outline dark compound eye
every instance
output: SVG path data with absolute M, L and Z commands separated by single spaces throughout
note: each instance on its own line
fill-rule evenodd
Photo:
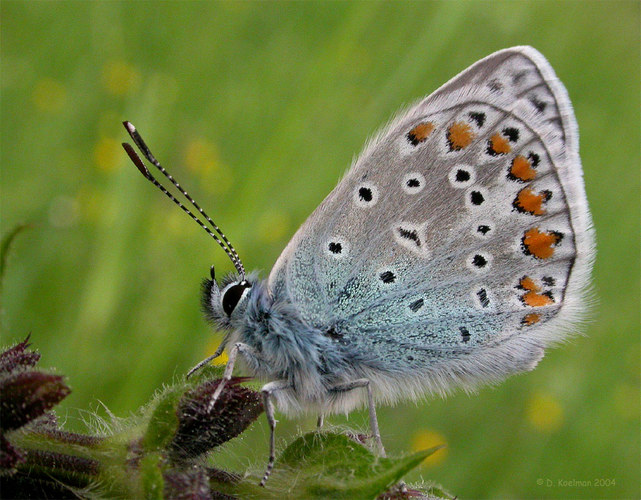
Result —
M 243 295 L 244 291 L 249 288 L 251 288 L 251 284 L 246 281 L 241 282 L 231 286 L 224 291 L 222 298 L 222 304 L 224 312 L 230 317 Z

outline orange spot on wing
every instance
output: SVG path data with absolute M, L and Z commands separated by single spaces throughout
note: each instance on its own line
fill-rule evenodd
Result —
M 525 290 L 532 291 L 539 291 L 540 287 L 536 285 L 533 279 L 527 276 L 524 276 L 519 282 L 519 287 Z
M 489 146 L 488 150 L 491 154 L 500 155 L 510 153 L 511 149 L 508 139 L 499 133 L 495 133 L 491 138 L 489 142 Z
M 452 124 L 447 131 L 447 138 L 451 150 L 460 150 L 469 146 L 475 136 L 469 124 L 464 122 L 459 121 Z
M 534 215 L 542 215 L 546 213 L 546 211 L 542 206 L 545 201 L 547 201 L 549 193 L 541 192 L 536 194 L 531 188 L 522 188 L 517 195 L 513 203 L 513 204 L 519 211 L 528 213 Z
M 407 135 L 407 136 L 411 143 L 415 146 L 422 142 L 424 142 L 434 129 L 435 125 L 431 122 L 427 122 L 416 125 Z
M 525 305 L 532 307 L 540 307 L 553 304 L 554 300 L 551 292 L 539 293 L 541 291 L 541 287 L 535 283 L 533 279 L 528 276 L 525 276 L 520 279 L 517 287 L 526 291 L 520 298 Z M 532 324 L 537 321 L 540 319 L 538 314 L 526 316 L 523 320 L 523 324 Z M 526 323 L 526 318 L 528 318 L 532 321 L 530 323 Z M 535 315 L 537 320 L 533 321 Z
M 514 159 L 510 168 L 510 175 L 515 178 L 522 181 L 529 181 L 533 180 L 536 176 L 536 170 L 532 168 L 531 161 L 527 158 L 521 155 L 517 155 Z
M 542 233 L 537 226 L 526 231 L 522 239 L 523 246 L 526 254 L 531 255 L 540 259 L 546 259 L 552 256 L 554 252 L 554 248 L 560 241 L 562 237 L 560 233 L 544 231 Z
M 526 326 L 530 326 L 539 322 L 541 318 L 539 314 L 535 313 L 530 313 L 525 316 L 522 320 L 522 324 Z
M 529 291 L 521 297 L 523 302 L 527 305 L 531 307 L 540 307 L 553 304 L 554 300 L 549 296 L 545 294 L 540 294 L 535 291 Z

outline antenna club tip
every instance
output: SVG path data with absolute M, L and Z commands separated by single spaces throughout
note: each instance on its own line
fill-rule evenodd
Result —
M 129 133 L 132 133 L 136 131 L 136 129 L 134 125 L 131 122 L 127 121 L 123 121 L 122 123 Z
M 136 153 L 130 144 L 126 143 L 121 143 L 124 149 L 134 164 L 143 175 L 145 177 L 150 180 L 154 179 L 153 178 L 148 170 L 140 158 Z

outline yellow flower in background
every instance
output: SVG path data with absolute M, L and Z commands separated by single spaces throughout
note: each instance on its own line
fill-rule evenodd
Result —
M 134 91 L 139 87 L 140 81 L 140 74 L 136 68 L 130 64 L 124 61 L 110 61 L 103 66 L 102 73 L 102 82 L 107 92 L 113 95 L 120 96 L 126 95 Z
M 185 148 L 184 159 L 187 168 L 194 172 L 205 173 L 210 170 L 215 169 L 220 162 L 219 151 L 215 144 L 204 139 L 197 138 L 190 141 Z
M 122 149 L 121 145 L 117 140 L 110 137 L 101 137 L 94 147 L 94 160 L 99 169 L 108 172 L 114 171 L 117 167 L 122 166 Z
M 219 346 L 223 339 L 217 335 L 208 343 L 207 349 L 206 356 L 209 356 L 214 354 L 216 350 Z M 213 360 L 212 361 L 213 364 L 219 366 L 223 366 L 227 364 L 228 360 L 228 356 L 225 350 L 221 355 Z
M 541 432 L 551 433 L 556 431 L 563 425 L 564 415 L 563 409 L 559 402 L 552 395 L 541 392 L 537 392 L 531 396 L 527 404 L 526 413 L 528 422 L 536 429 Z
M 43 78 L 35 84 L 32 94 L 32 100 L 37 110 L 42 112 L 53 113 L 61 111 L 65 106 L 67 98 L 67 93 L 65 88 L 62 83 L 51 78 Z
M 437 446 L 447 444 L 445 437 L 441 434 L 435 431 L 429 430 L 420 430 L 412 436 L 411 444 L 412 450 L 415 452 L 422 451 Z M 423 461 L 420 467 L 429 467 L 441 464 L 447 456 L 447 447 L 438 450 Z
M 266 243 L 272 243 L 277 242 L 283 239 L 287 233 L 290 226 L 290 220 L 287 212 L 277 209 L 272 209 L 266 211 L 260 215 L 257 224 L 257 235 L 260 241 Z
M 188 169 L 201 174 L 205 188 L 211 193 L 217 195 L 225 193 L 231 186 L 233 178 L 230 168 L 221 161 L 217 146 L 212 142 L 197 138 L 189 142 L 186 147 L 184 155 L 184 161 Z

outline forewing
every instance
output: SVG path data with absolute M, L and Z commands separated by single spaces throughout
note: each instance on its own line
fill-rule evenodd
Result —
M 268 280 L 273 293 L 287 297 L 305 321 L 374 357 L 424 365 L 503 345 L 516 345 L 515 339 L 528 338 L 528 348 L 498 370 L 515 371 L 536 363 L 545 345 L 561 338 L 580 312 L 593 254 L 591 226 L 583 185 L 575 120 L 567 94 L 546 60 L 531 47 L 517 47 L 495 53 L 472 66 L 390 123 L 365 149 L 344 178 L 303 225 L 278 260 Z

